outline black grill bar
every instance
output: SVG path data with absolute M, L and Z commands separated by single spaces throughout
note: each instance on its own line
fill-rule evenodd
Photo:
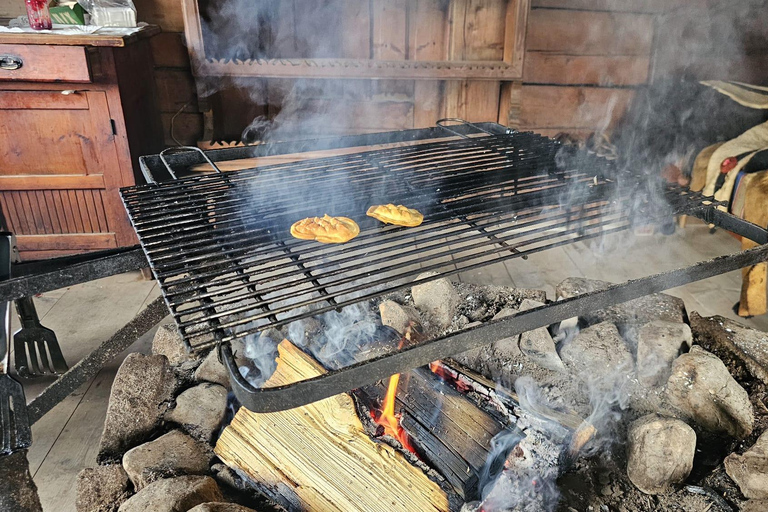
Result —
M 637 182 L 613 170 L 608 161 L 578 153 L 533 133 L 510 133 L 494 128 L 491 133 L 467 138 L 437 140 L 215 174 L 197 174 L 159 184 L 142 185 L 121 190 L 122 198 L 166 301 L 190 349 L 200 350 L 412 286 L 414 279 L 427 270 L 438 272 L 430 280 L 466 271 L 629 228 L 637 218 L 648 220 L 660 213 L 637 199 Z M 292 239 L 288 227 L 301 218 L 326 214 L 352 217 L 362 228 L 359 236 L 346 244 L 328 245 Z M 369 205 L 391 203 L 417 208 L 425 214 L 425 222 L 417 228 L 388 227 L 364 215 Z M 668 187 L 660 192 L 667 207 L 664 216 L 702 208 L 704 198 L 679 187 Z M 169 161 L 184 159 L 182 154 L 168 155 Z

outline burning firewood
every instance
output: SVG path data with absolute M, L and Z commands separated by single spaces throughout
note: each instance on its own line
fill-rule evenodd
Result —
M 216 455 L 228 466 L 244 473 L 272 499 L 290 509 L 311 511 L 342 510 L 378 510 L 392 512 L 399 510 L 449 511 L 447 494 L 420 469 L 410 464 L 400 452 L 389 446 L 370 439 L 356 413 L 355 405 L 349 395 L 342 394 L 302 407 L 274 413 L 253 413 L 244 408 L 240 409 L 231 423 L 223 432 L 215 448 Z M 318 363 L 285 339 L 278 347 L 279 354 L 276 371 L 264 387 L 278 386 L 321 375 L 326 372 Z

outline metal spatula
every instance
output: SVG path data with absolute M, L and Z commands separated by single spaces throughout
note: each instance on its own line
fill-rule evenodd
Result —
M 41 325 L 32 298 L 25 298 L 14 301 L 22 326 L 13 336 L 14 346 L 14 360 L 16 370 L 21 377 L 32 377 L 46 375 L 54 375 L 63 374 L 68 370 L 68 366 L 64 358 L 54 331 Z
M 30 446 L 31 442 L 31 432 L 27 412 L 26 401 L 23 388 L 21 384 L 8 375 L 9 364 L 10 332 L 10 321 L 9 302 L 0 300 L 0 454 L 5 455 Z M 12 236 L 8 233 L 0 233 L 0 281 L 10 278 L 12 241 Z

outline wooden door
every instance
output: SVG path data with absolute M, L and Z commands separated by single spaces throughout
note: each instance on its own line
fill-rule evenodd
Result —
M 122 183 L 113 125 L 104 91 L 3 90 L 0 94 L 0 203 L 5 226 L 15 233 L 23 259 L 43 258 L 84 251 L 111 248 L 132 243 L 134 236 L 130 229 L 118 193 L 119 187 L 128 183 Z

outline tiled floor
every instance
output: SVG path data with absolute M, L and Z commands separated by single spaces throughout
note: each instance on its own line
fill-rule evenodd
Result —
M 688 227 L 672 236 L 613 236 L 602 243 L 585 244 L 581 243 L 536 254 L 525 260 L 519 259 L 497 264 L 459 275 L 459 280 L 481 284 L 492 284 L 544 289 L 552 299 L 556 284 L 569 276 L 581 276 L 618 282 L 684 266 L 719 255 L 739 251 L 739 243 L 722 230 L 710 235 L 706 226 L 700 223 L 690 223 Z M 34 443 L 29 453 L 30 467 L 36 481 L 45 510 L 60 512 L 74 511 L 76 476 L 80 469 L 93 465 L 103 424 L 111 384 L 123 354 L 75 393 L 62 402 L 33 427 Z M 35 299 L 43 324 L 56 331 L 68 362 L 72 365 L 114 333 L 160 293 L 154 282 L 142 280 L 139 273 L 128 273 L 45 294 Z M 719 314 L 737 319 L 730 308 L 738 300 L 741 281 L 739 272 L 733 272 L 669 291 L 684 299 L 689 310 L 705 315 Z M 34 381 L 25 384 L 28 400 L 36 395 L 48 382 Z M 154 329 L 128 350 L 147 352 Z M 768 316 L 741 321 L 748 325 L 768 331 Z

